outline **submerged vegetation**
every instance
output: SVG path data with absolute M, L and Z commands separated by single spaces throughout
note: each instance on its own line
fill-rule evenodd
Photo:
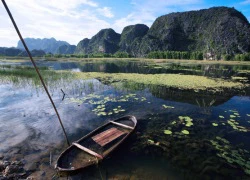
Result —
M 111 67 L 125 67 L 125 72 L 134 67 L 140 73 L 140 67 L 145 66 L 151 70 L 156 70 L 152 74 L 126 73 L 77 72 L 69 71 L 56 71 L 49 68 L 39 68 L 51 92 L 53 88 L 52 83 L 56 87 L 53 93 L 62 112 L 66 112 L 63 116 L 67 129 L 75 131 L 69 135 L 73 138 L 91 130 L 93 125 L 96 126 L 116 117 L 132 114 L 138 118 L 138 128 L 124 150 L 132 154 L 154 159 L 158 164 L 158 159 L 169 162 L 182 171 L 200 177 L 234 177 L 238 175 L 244 179 L 249 173 L 249 153 L 247 148 L 249 144 L 244 139 L 248 139 L 249 133 L 250 113 L 247 109 L 241 110 L 235 102 L 233 95 L 226 96 L 228 92 L 239 92 L 248 86 L 248 81 L 240 81 L 247 79 L 237 78 L 212 78 L 203 76 L 179 74 L 153 74 L 161 71 L 167 66 L 171 69 L 181 70 L 181 65 L 157 64 L 141 64 L 135 66 L 134 62 L 127 66 L 124 61 L 115 63 L 111 66 L 109 60 L 102 64 L 98 61 L 85 62 L 91 64 L 90 70 L 104 68 L 105 63 Z M 30 89 L 35 86 L 29 80 L 37 82 L 35 89 L 41 87 L 34 70 L 30 66 L 16 67 L 9 65 L 2 65 L 0 69 L 0 80 L 4 83 L 24 81 Z M 65 99 L 61 100 L 61 87 L 66 93 Z M 26 111 L 23 119 L 30 118 Z M 192 72 L 200 68 L 192 67 Z M 39 172 L 45 165 L 41 163 Z M 98 62 L 101 66 L 92 66 Z M 235 107 L 228 109 L 228 104 Z M 117 163 L 113 158 L 110 163 Z M 241 103 L 250 100 L 242 99 Z M 219 66 L 219 68 L 226 69 L 226 67 Z M 58 150 L 55 156 L 62 151 Z M 37 119 L 36 113 L 33 119 Z M 39 117 L 44 115 L 40 112 Z M 45 119 L 48 116 L 44 113 Z M 162 167 L 167 165 L 163 163 Z

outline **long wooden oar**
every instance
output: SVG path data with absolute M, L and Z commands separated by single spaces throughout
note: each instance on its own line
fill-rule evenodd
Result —
M 36 65 L 34 60 L 33 59 L 31 54 L 19 30 L 11 13 L 5 1 L 6 0 L 2 0 L 2 2 L 12 22 L 19 37 L 25 49 L 28 54 L 29 57 L 36 71 L 43 86 L 52 104 L 57 116 L 61 126 L 63 130 L 64 135 L 68 145 L 70 146 L 70 143 L 68 138 L 64 127 L 59 114 L 53 101 L 46 86 L 42 77 L 39 71 L 39 70 Z

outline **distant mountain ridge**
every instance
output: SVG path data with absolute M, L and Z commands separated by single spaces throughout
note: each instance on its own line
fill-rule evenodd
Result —
M 195 11 L 180 12 L 167 14 L 157 18 L 150 28 L 143 24 L 130 25 L 125 27 L 121 34 L 117 33 L 112 29 L 102 29 L 95 35 L 91 39 L 85 38 L 78 43 L 77 46 L 71 45 L 65 41 L 57 41 L 55 38 L 45 39 L 24 38 L 30 50 L 42 50 L 46 53 L 59 54 L 93 54 L 104 53 L 113 54 L 119 52 L 124 52 L 134 57 L 146 57 L 149 52 L 156 51 L 190 51 L 188 52 L 198 51 L 203 53 L 203 57 L 209 54 L 219 58 L 222 55 L 232 55 L 250 52 L 250 25 L 246 17 L 240 12 L 233 8 L 225 7 L 215 7 L 207 9 L 203 9 Z M 19 40 L 17 48 L 0 48 L 0 55 L 11 55 L 15 56 L 19 54 L 23 55 L 19 49 L 24 49 L 20 41 Z M 41 51 L 33 51 L 41 55 Z
M 12 47 L 8 48 L 9 47 L 0 47 L 0 56 L 18 56 L 25 57 L 23 56 L 27 57 L 28 55 L 28 53 L 24 50 L 23 50 L 16 48 Z M 30 51 L 31 55 L 35 57 L 41 57 L 47 54 L 42 50 L 38 50 L 34 49 Z
M 145 25 L 139 24 L 125 27 L 122 32 L 121 35 L 117 33 L 112 29 L 103 29 L 90 39 L 84 39 L 77 44 L 75 54 L 106 53 L 125 52 L 135 57 L 145 57 L 149 52 L 156 51 L 200 51 L 209 54 L 215 54 L 219 56 L 223 54 L 233 54 L 250 52 L 250 24 L 244 15 L 240 12 L 233 8 L 223 7 L 213 7 L 213 8 L 177 13 L 172 13 L 159 17 L 154 21 L 153 25 L 149 28 Z
M 26 38 L 24 39 L 30 51 L 34 50 L 34 49 L 38 50 L 42 50 L 47 53 L 50 53 L 55 54 L 58 50 L 60 46 L 65 45 L 69 46 L 70 44 L 68 42 L 64 41 L 58 41 L 54 38 L 49 38 L 51 39 L 46 38 L 42 39 L 38 38 Z M 23 50 L 24 48 L 20 40 L 19 39 L 17 46 L 18 49 L 22 49 Z

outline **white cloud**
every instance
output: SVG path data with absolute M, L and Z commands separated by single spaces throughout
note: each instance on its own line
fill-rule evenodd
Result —
M 167 0 L 169 1 L 163 0 L 159 0 L 155 1 L 149 0 L 133 0 L 129 3 L 133 6 L 132 12 L 128 15 L 125 17 L 116 20 L 113 25 L 118 32 L 121 32 L 124 27 L 128 25 L 131 25 L 141 23 L 151 26 L 154 21 L 159 15 L 163 15 L 167 14 L 171 12 L 175 12 L 181 9 L 181 10 L 186 11 L 187 10 L 200 9 L 201 0 Z
M 59 40 L 63 40 L 67 41 L 71 44 L 77 44 L 81 39 L 86 38 L 90 38 L 98 32 L 102 28 L 106 28 L 110 27 L 110 23 L 102 19 L 98 18 L 98 14 L 97 9 L 101 8 L 96 2 L 89 0 L 59 0 L 61 1 L 45 0 L 41 1 L 31 0 L 22 1 L 22 3 L 17 0 L 6 1 L 9 7 L 24 38 L 26 37 L 43 38 L 48 38 L 53 37 Z M 2 5 L 0 8 L 0 19 L 1 23 L 0 30 L 1 33 L 0 38 L 0 47 L 5 46 L 9 47 L 12 46 L 16 46 L 18 40 L 19 40 L 6 12 Z M 111 16 L 111 14 L 107 14 L 105 15 Z
M 111 12 L 111 8 L 109 7 L 104 7 L 102 8 L 98 8 L 97 11 L 102 15 L 108 18 L 113 18 L 114 16 L 115 15 Z

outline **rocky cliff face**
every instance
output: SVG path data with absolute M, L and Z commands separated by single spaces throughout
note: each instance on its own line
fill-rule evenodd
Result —
M 126 52 L 135 57 L 143 57 L 152 51 L 164 51 L 168 50 L 173 51 L 201 51 L 205 53 L 215 54 L 219 55 L 224 54 L 232 54 L 250 52 L 250 24 L 244 16 L 243 14 L 233 8 L 221 7 L 213 7 L 215 8 L 205 9 L 197 11 L 192 11 L 180 13 L 173 13 L 162 16 L 156 19 L 150 29 L 146 25 L 140 24 L 125 27 L 121 35 L 116 33 L 111 29 L 106 29 L 102 30 L 96 35 L 89 40 L 85 39 L 78 43 L 75 53 L 81 53 L 85 54 L 102 52 L 103 53 L 114 53 L 118 51 Z
M 91 53 L 112 53 L 112 54 L 119 50 L 119 45 L 120 37 L 121 35 L 117 33 L 112 29 L 103 29 L 100 31 L 94 36 L 90 39 L 88 47 L 88 52 Z
M 137 24 L 135 25 L 131 25 L 124 28 L 121 35 L 121 39 L 119 44 L 120 48 L 119 50 L 123 52 L 126 52 L 132 55 L 136 55 L 136 52 L 139 50 L 136 50 L 137 44 L 139 44 L 140 43 L 142 38 L 146 35 L 149 29 L 149 27 L 143 24 Z
M 141 56 L 151 51 L 160 50 L 187 51 L 195 51 L 212 52 L 218 54 L 231 54 L 249 52 L 250 50 L 250 25 L 246 18 L 238 11 L 233 8 L 221 7 L 217 7 L 213 8 L 196 11 L 193 11 L 181 13 L 173 13 L 157 18 L 150 29 L 147 34 L 143 39 L 140 45 L 140 50 Z
M 86 39 L 81 40 L 77 45 L 74 53 L 77 54 L 88 54 L 88 45 L 90 40 L 88 38 L 84 38 Z
M 63 45 L 59 47 L 58 48 L 55 53 L 58 54 L 73 54 L 75 52 L 76 46 L 74 45 Z
M 30 38 L 26 38 L 24 39 L 30 51 L 35 50 L 33 49 L 42 50 L 46 52 L 46 53 L 50 53 L 49 52 L 54 54 L 60 46 L 65 45 L 71 45 L 65 41 L 58 41 L 54 38 L 46 39 L 48 38 L 40 39 Z M 24 48 L 20 40 L 18 42 L 17 48 L 20 49 L 24 49 Z

